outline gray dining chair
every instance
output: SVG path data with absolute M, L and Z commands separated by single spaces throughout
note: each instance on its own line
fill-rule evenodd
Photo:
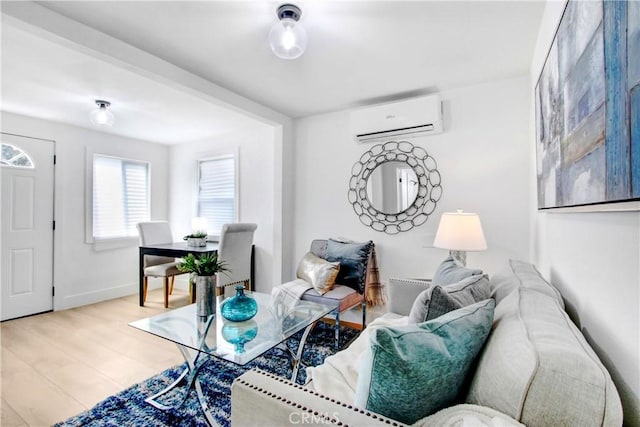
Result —
M 251 290 L 251 262 L 254 232 L 257 228 L 256 223 L 232 223 L 228 224 L 224 224 L 220 236 L 218 251 L 218 256 L 220 260 L 225 262 L 229 271 L 225 273 L 219 273 L 217 276 L 217 294 L 226 297 L 231 296 L 235 294 L 235 285 L 239 284 L 243 284 L 247 290 Z
M 144 262 L 143 302 L 146 300 L 149 277 L 159 277 L 163 278 L 164 295 L 164 307 L 168 309 L 169 296 L 172 292 L 176 275 L 183 274 L 177 267 L 178 262 L 174 258 L 149 255 L 145 255 Z M 146 245 L 172 243 L 173 239 L 170 227 L 168 221 L 152 221 L 148 222 L 141 222 L 137 224 L 139 235 L 140 245 Z

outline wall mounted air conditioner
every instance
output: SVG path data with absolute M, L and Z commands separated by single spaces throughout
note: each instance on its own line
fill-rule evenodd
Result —
M 440 96 L 436 94 L 365 107 L 351 111 L 350 120 L 351 131 L 356 141 L 364 143 L 369 142 L 382 142 L 440 133 L 443 131 L 442 120 L 442 112 Z

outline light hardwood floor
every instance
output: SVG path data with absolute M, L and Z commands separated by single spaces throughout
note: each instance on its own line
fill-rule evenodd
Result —
M 26 426 L 49 426 L 84 411 L 109 396 L 184 361 L 175 344 L 127 326 L 132 321 L 164 312 L 162 290 L 149 291 L 145 307 L 138 307 L 138 296 L 134 295 L 72 309 L 33 316 L 0 323 L 1 359 L 1 410 L 0 427 Z M 188 293 L 176 288 L 170 298 L 170 307 L 175 308 L 188 304 Z M 359 326 L 362 311 L 356 310 L 343 314 L 343 324 Z M 368 323 L 386 311 L 385 306 L 367 310 Z
M 161 290 L 149 291 L 145 307 L 139 307 L 137 295 L 130 296 L 68 310 L 43 314 L 0 323 L 1 356 L 1 426 L 49 426 L 92 407 L 101 400 L 183 361 L 182 357 L 174 344 L 128 326 L 129 322 L 156 314 L 164 311 Z M 176 288 L 170 298 L 171 308 L 188 304 L 188 294 Z

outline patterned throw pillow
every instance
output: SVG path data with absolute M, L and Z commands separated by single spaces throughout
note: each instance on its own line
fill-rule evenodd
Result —
M 456 283 L 445 286 L 433 285 L 419 294 L 414 303 L 409 314 L 409 323 L 418 323 L 430 320 L 456 309 L 490 298 L 490 293 L 489 280 L 487 275 L 474 275 L 466 278 Z
M 495 303 L 492 298 L 448 313 L 432 321 L 395 328 L 381 327 L 372 332 L 369 347 L 363 356 L 356 388 L 355 405 L 408 424 L 412 424 L 420 419 L 454 403 L 458 397 L 465 383 L 465 379 L 491 330 Z
M 340 264 L 337 262 L 329 262 L 309 252 L 300 260 L 296 274 L 298 278 L 302 279 L 311 284 L 318 293 L 323 294 L 331 290 L 334 285 L 340 269 Z
M 360 293 L 364 293 L 366 269 L 367 264 L 373 242 L 371 241 L 360 243 L 347 243 L 329 239 L 327 243 L 327 248 L 326 257 L 327 261 L 340 263 L 340 270 L 335 282 L 352 288 Z
M 435 285 L 442 285 L 442 286 L 456 283 L 468 277 L 481 274 L 483 273 L 481 269 L 476 269 L 468 268 L 462 265 L 451 256 L 450 256 L 444 260 L 436 270 L 433 277 L 432 282 Z

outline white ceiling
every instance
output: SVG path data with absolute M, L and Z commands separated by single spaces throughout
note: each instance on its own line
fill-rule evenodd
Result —
M 256 122 L 243 115 L 229 110 L 88 55 L 57 44 L 9 25 L 2 25 L 2 110 L 14 113 L 91 128 L 128 137 L 168 144 L 180 143 L 198 140 L 232 131 L 238 128 L 256 126 Z M 95 99 L 107 100 L 111 102 L 116 121 L 112 128 L 90 124 L 89 113 L 96 108 Z
M 271 52 L 267 40 L 269 29 L 276 22 L 275 9 L 283 2 L 261 1 L 110 1 L 39 2 L 42 6 L 87 25 L 172 63 L 194 74 L 291 117 L 299 117 L 526 74 L 528 70 L 544 5 L 543 1 L 334 1 L 296 1 L 302 9 L 302 20 L 309 37 L 308 49 L 301 58 L 289 61 L 276 58 Z M 189 94 L 165 86 L 134 73 L 7 25 L 2 25 L 2 109 L 10 111 L 84 126 L 94 98 L 112 100 L 117 122 L 112 131 L 138 138 L 167 143 L 191 140 L 249 125 L 255 122 Z

